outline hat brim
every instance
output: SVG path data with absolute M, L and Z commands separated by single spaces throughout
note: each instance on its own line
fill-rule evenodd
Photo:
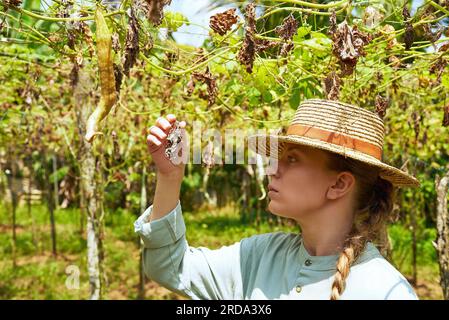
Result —
M 306 137 L 290 135 L 289 136 L 277 135 L 266 135 L 261 134 L 248 137 L 248 146 L 255 152 L 263 156 L 269 157 L 278 158 L 279 150 L 282 149 L 282 143 L 290 143 L 313 147 L 324 150 L 336 153 L 365 163 L 371 165 L 380 169 L 379 173 L 380 177 L 390 182 L 397 187 L 420 187 L 420 182 L 415 177 L 395 167 L 389 165 L 381 161 L 376 158 L 361 152 L 346 147 L 340 146 L 323 141 Z M 277 139 L 278 146 L 272 156 L 270 153 L 270 139 Z M 266 143 L 262 143 L 264 138 Z

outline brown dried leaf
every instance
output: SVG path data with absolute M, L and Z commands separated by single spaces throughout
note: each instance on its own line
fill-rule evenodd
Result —
M 375 112 L 383 119 L 386 113 L 386 110 L 388 106 L 388 100 L 380 95 L 377 95 L 375 99 Z
M 281 39 L 285 40 L 291 40 L 296 33 L 299 25 L 298 21 L 294 18 L 292 14 L 289 15 L 289 16 L 284 19 L 282 25 L 278 26 L 275 28 L 275 32 L 279 35 Z
M 441 56 L 438 60 L 433 63 L 429 69 L 429 72 L 432 74 L 436 74 L 437 76 L 436 80 L 432 83 L 433 86 L 438 85 L 441 83 L 441 77 L 443 72 L 445 68 L 448 64 L 448 61 L 442 57 Z
M 289 41 L 285 43 L 284 43 L 281 48 L 280 55 L 283 56 L 287 56 L 288 53 L 293 49 L 294 45 L 294 43 L 290 41 Z
M 76 61 L 75 61 L 72 68 L 69 76 L 70 82 L 71 87 L 73 88 L 77 85 L 79 78 L 79 69 L 80 67 Z
M 215 31 L 217 33 L 222 36 L 228 32 L 234 24 L 238 21 L 238 17 L 235 12 L 237 8 L 232 8 L 224 12 L 215 14 L 216 15 L 211 16 L 209 25 L 211 29 Z
M 190 96 L 193 92 L 195 87 L 195 82 L 198 81 L 207 84 L 207 95 L 202 96 L 208 100 L 208 106 L 214 105 L 218 91 L 218 88 L 216 84 L 216 80 L 214 76 L 210 72 L 209 68 L 207 66 L 206 72 L 202 73 L 198 72 L 193 72 L 189 81 L 187 85 L 187 92 Z
M 449 47 L 449 42 L 447 42 L 442 45 L 441 46 L 438 50 L 438 52 L 441 52 L 448 51 Z M 449 31 L 449 28 L 448 29 Z
M 171 4 L 171 0 L 145 0 L 146 2 L 146 8 L 148 18 L 153 25 L 156 26 L 160 25 L 164 16 L 163 10 L 164 6 Z
M 449 126 L 449 104 L 444 107 L 443 108 L 443 112 L 444 112 L 442 125 L 446 127 Z
M 395 55 L 391 55 L 389 58 L 389 63 L 391 63 L 393 68 L 396 69 L 401 68 L 402 64 L 401 60 L 397 57 Z
M 239 52 L 237 58 L 241 64 L 245 66 L 247 72 L 252 74 L 252 70 L 255 57 L 256 50 L 255 37 L 255 4 L 252 2 L 247 5 L 245 11 L 246 24 L 245 29 L 245 36 L 244 41 L 242 47 Z
M 256 44 L 255 42 L 256 48 L 256 52 L 259 53 L 271 48 L 275 47 L 275 46 L 279 45 L 279 42 L 269 40 L 265 39 L 256 39 Z
M 383 20 L 384 16 L 382 13 L 380 13 L 378 9 L 372 6 L 368 6 L 365 10 L 363 14 L 362 20 L 364 25 L 369 28 L 373 28 L 376 26 Z
M 340 88 L 342 82 L 335 71 L 332 71 L 324 80 L 324 87 L 327 97 L 327 99 L 334 100 L 339 100 Z
M 357 61 L 360 56 L 365 56 L 367 52 L 364 52 L 363 47 L 371 41 L 372 36 L 364 33 L 358 30 L 356 25 L 351 28 L 347 23 L 345 20 L 337 26 L 337 30 L 333 35 L 333 45 L 332 52 L 339 60 L 342 71 L 339 77 L 352 74 Z
M 123 77 L 123 73 L 122 68 L 118 65 L 114 63 L 113 66 L 114 70 L 115 82 L 115 86 L 117 94 L 119 94 L 122 81 Z
M 6 7 L 18 7 L 22 4 L 22 0 L 4 0 L 3 2 Z
M 129 71 L 134 65 L 136 63 L 140 48 L 139 45 L 139 25 L 135 15 L 133 7 L 131 7 L 128 26 L 125 43 L 125 51 L 123 67 L 123 73 L 129 78 Z
M 403 15 L 405 26 L 405 30 L 404 41 L 406 50 L 410 49 L 414 41 L 414 30 L 411 22 L 410 21 L 410 17 L 411 19 L 410 13 L 407 7 L 407 5 L 404 5 L 402 13 Z
M 414 40 L 414 30 L 412 25 L 409 21 L 406 25 L 404 39 L 405 46 L 406 50 L 409 50 L 413 44 Z
M 116 54 L 117 53 L 120 51 L 121 47 L 119 39 L 119 36 L 116 32 L 112 34 L 112 48 Z
M 379 31 L 379 37 L 383 33 L 387 34 L 388 43 L 387 44 L 387 49 L 391 49 L 392 48 L 398 43 L 395 34 L 395 29 L 392 25 L 388 24 L 385 24 L 382 28 L 380 33 Z
M 412 117 L 415 134 L 415 140 L 417 141 L 420 131 L 420 118 L 421 118 L 417 111 L 415 111 L 412 113 Z
M 328 34 L 332 36 L 336 33 L 337 27 L 337 21 L 335 9 L 332 8 L 332 12 L 330 17 L 329 20 L 329 28 L 327 32 Z

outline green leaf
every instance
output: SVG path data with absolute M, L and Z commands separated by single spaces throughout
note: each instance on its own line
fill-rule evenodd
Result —
M 294 41 L 298 41 L 302 40 L 305 36 L 309 34 L 311 30 L 312 29 L 310 25 L 305 25 L 300 27 L 299 27 L 296 34 L 294 35 L 293 40 Z
M 165 12 L 164 18 L 162 22 L 160 27 L 163 28 L 168 28 L 169 30 L 176 31 L 178 30 L 178 28 L 185 24 L 185 25 L 189 25 L 189 21 L 186 16 L 185 17 L 182 13 L 176 12 L 172 12 L 169 11 Z

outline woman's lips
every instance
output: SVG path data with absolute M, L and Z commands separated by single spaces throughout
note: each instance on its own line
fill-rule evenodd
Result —
M 269 193 L 268 191 L 268 196 L 271 198 L 278 196 L 279 194 L 278 190 L 271 185 L 270 183 L 268 186 Z

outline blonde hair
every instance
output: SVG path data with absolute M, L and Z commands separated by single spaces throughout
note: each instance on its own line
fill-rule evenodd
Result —
M 345 241 L 343 247 L 336 264 L 336 271 L 331 289 L 330 300 L 338 300 L 345 289 L 346 281 L 349 274 L 351 265 L 361 256 L 368 242 L 379 240 L 379 231 L 385 226 L 389 218 L 393 218 L 392 212 L 394 201 L 396 194 L 396 188 L 388 181 L 379 177 L 379 169 L 359 161 L 329 152 L 325 152 L 329 155 L 327 164 L 328 168 L 339 172 L 344 171 L 350 171 L 354 176 L 356 180 L 356 188 L 354 208 L 355 212 L 355 218 L 352 228 Z

